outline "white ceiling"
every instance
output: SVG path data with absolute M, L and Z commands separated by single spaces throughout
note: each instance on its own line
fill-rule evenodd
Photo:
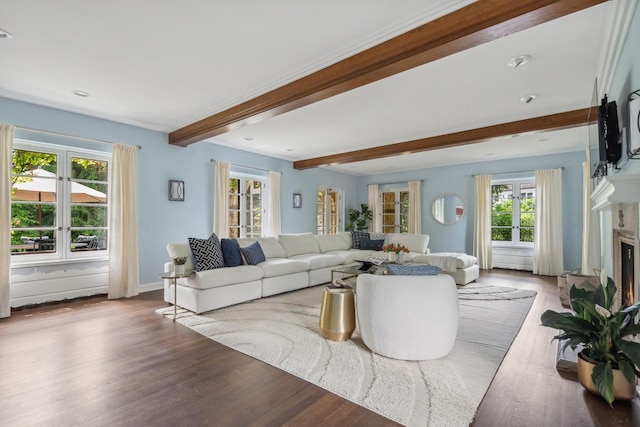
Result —
M 0 7 L 0 28 L 13 34 L 12 40 L 0 40 L 0 96 L 168 132 L 262 94 L 473 2 L 449 0 L 354 0 L 346 1 L 242 0 L 153 0 L 82 0 L 2 0 Z M 606 72 L 604 62 L 615 38 L 613 21 L 620 9 L 620 1 L 605 3 L 440 60 L 253 125 L 211 138 L 209 142 L 294 161 L 449 133 L 588 107 L 591 101 L 594 79 Z M 329 167 L 349 174 L 360 175 L 585 149 L 587 130 L 583 128 L 499 139 L 461 147 Z M 515 70 L 506 66 L 507 60 L 518 54 L 532 55 L 531 62 Z M 532 92 L 540 97 L 527 105 L 518 99 Z M 90 92 L 90 98 L 75 97 L 73 90 Z

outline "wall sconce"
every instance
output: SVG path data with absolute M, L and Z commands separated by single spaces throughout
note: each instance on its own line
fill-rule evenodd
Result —
M 293 208 L 301 208 L 302 204 L 301 194 L 299 193 L 294 193 L 293 196 Z
M 184 201 L 184 181 L 173 180 L 169 180 L 168 184 L 168 201 Z

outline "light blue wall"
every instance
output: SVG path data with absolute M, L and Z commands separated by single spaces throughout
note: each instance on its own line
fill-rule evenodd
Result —
M 294 171 L 291 162 L 200 142 L 186 148 L 169 146 L 167 134 L 137 127 L 12 100 L 0 97 L 0 121 L 18 126 L 83 137 L 141 146 L 138 164 L 138 207 L 140 270 L 140 280 L 141 284 L 159 282 L 158 274 L 168 258 L 165 247 L 170 241 L 184 241 L 191 236 L 207 237 L 212 232 L 213 186 L 214 167 L 211 159 L 283 172 L 281 183 L 282 233 L 315 232 L 315 196 L 318 185 L 344 189 L 347 199 L 355 194 L 355 182 L 350 176 L 321 169 Z M 112 146 L 18 130 L 15 137 L 111 152 Z M 185 181 L 185 202 L 168 202 L 168 181 L 172 179 Z M 292 193 L 301 193 L 303 204 L 299 210 L 292 207 Z
M 430 235 L 430 247 L 433 252 L 460 252 L 473 253 L 474 182 L 472 174 L 501 174 L 495 178 L 513 178 L 523 176 L 522 174 L 503 174 L 509 172 L 565 167 L 563 174 L 563 231 L 564 261 L 566 269 L 573 269 L 581 265 L 582 231 L 582 163 L 585 159 L 585 152 L 574 152 L 561 154 L 513 159 L 433 168 L 389 174 L 375 175 L 358 178 L 359 198 L 357 203 L 367 203 L 366 185 L 373 183 L 382 184 L 386 182 L 393 182 L 422 180 L 422 231 Z M 444 225 L 437 223 L 431 214 L 431 204 L 438 195 L 449 192 L 457 193 L 465 202 L 465 214 L 456 225 Z
M 619 63 L 614 76 L 609 94 L 610 100 L 616 100 L 618 107 L 618 111 L 620 127 L 629 130 L 629 109 L 627 99 L 630 93 L 640 89 L 640 3 L 636 8 L 627 39 L 624 46 Z M 632 160 L 622 167 L 621 173 L 625 174 L 636 173 L 640 173 L 640 160 Z

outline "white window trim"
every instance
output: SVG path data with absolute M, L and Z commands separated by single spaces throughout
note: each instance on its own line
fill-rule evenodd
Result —
M 109 165 L 107 183 L 110 192 L 112 153 L 86 149 L 70 146 L 60 145 L 21 139 L 15 139 L 12 149 L 33 151 L 54 154 L 58 155 L 58 176 L 65 178 L 57 182 L 57 194 L 62 202 L 58 202 L 56 212 L 56 221 L 60 229 L 56 231 L 57 241 L 65 243 L 58 247 L 55 253 L 18 256 L 11 256 L 11 267 L 25 267 L 43 265 L 80 263 L 88 261 L 109 260 L 109 250 L 90 252 L 71 252 L 67 240 L 60 238 L 66 232 L 66 227 L 70 227 L 70 223 L 66 224 L 66 212 L 70 212 L 71 206 L 65 196 L 70 187 L 69 181 L 65 179 L 70 176 L 71 165 L 69 161 L 72 156 L 86 156 L 93 159 L 107 161 Z M 109 218 L 107 218 L 107 232 L 108 230 Z M 107 201 L 110 196 L 107 192 Z
M 344 225 L 344 213 L 345 209 L 344 202 L 344 193 L 343 189 L 324 186 L 320 186 L 317 188 L 317 192 L 325 192 L 325 196 L 330 192 L 334 192 L 338 194 L 337 219 L 338 223 L 336 233 L 344 232 L 345 223 Z M 327 196 L 325 199 L 325 209 L 324 213 L 325 217 L 325 221 L 328 214 L 326 210 L 328 201 Z M 317 217 L 316 218 L 316 230 L 318 230 Z M 328 231 L 328 227 L 325 227 L 325 231 Z M 324 234 L 330 234 L 329 232 Z M 317 204 L 317 198 L 316 201 Z
M 523 183 L 529 183 L 533 182 L 535 186 L 535 177 L 531 176 L 523 177 L 507 179 L 496 179 L 491 181 L 491 185 L 514 184 L 513 193 L 517 193 L 520 194 L 520 185 Z M 534 242 L 522 242 L 520 241 L 516 242 L 512 240 L 511 242 L 501 241 L 492 241 L 492 247 L 497 248 L 513 248 L 534 249 Z M 519 219 L 520 211 L 512 208 L 513 217 L 512 218 L 512 223 L 519 223 Z M 534 192 L 534 197 L 537 201 L 537 186 Z
M 268 209 L 269 203 L 269 186 L 270 184 L 268 176 L 257 175 L 246 173 L 230 171 L 229 179 L 240 179 L 241 181 L 246 180 L 260 181 L 263 185 L 263 189 L 261 202 L 263 219 L 262 220 L 261 237 L 266 237 L 268 232 L 269 216 L 270 214 Z M 243 192 L 241 189 L 240 194 L 240 229 L 239 238 L 246 238 L 246 224 L 242 224 L 244 219 L 243 215 L 246 211 L 246 199 L 242 196 Z M 229 208 L 228 215 L 232 209 Z M 231 225 L 227 226 L 230 230 Z

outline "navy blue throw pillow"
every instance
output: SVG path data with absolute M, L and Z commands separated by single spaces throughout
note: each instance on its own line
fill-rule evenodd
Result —
M 252 265 L 256 265 L 266 260 L 266 258 L 261 247 L 257 241 L 249 246 L 239 249 L 244 256 L 247 264 Z
M 352 247 L 355 249 L 361 249 L 361 244 L 362 240 L 369 240 L 370 238 L 369 233 L 367 232 L 353 231 L 351 232 L 352 242 Z
M 439 267 L 427 264 L 425 265 L 412 265 L 392 264 L 387 265 L 387 273 L 390 275 L 437 275 L 443 270 Z
M 383 246 L 385 241 L 383 240 L 372 240 L 364 239 L 360 241 L 360 249 L 365 250 L 371 250 L 378 251 L 382 250 L 382 246 Z
M 237 266 L 242 265 L 242 257 L 239 244 L 237 240 L 233 239 L 225 239 L 221 239 L 221 244 L 222 252 L 224 260 L 225 267 L 233 267 Z

